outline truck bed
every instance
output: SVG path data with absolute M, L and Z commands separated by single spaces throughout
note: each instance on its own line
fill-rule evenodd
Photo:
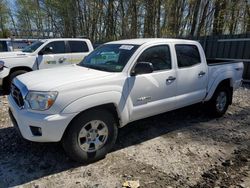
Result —
M 235 60 L 230 60 L 216 59 L 206 59 L 208 66 L 212 66 L 225 64 L 238 63 L 240 62 Z

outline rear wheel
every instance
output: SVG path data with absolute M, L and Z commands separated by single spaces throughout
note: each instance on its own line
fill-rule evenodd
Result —
M 73 160 L 86 163 L 93 162 L 102 158 L 111 150 L 115 143 L 117 136 L 118 130 L 115 118 L 114 118 L 113 114 L 105 110 L 100 109 L 96 110 L 91 110 L 84 113 L 79 116 L 72 122 L 70 126 L 67 130 L 62 140 L 63 146 L 66 152 Z
M 219 86 L 216 90 L 212 98 L 209 102 L 209 110 L 210 114 L 216 117 L 220 117 L 224 115 L 227 110 L 230 103 L 231 93 L 230 89 L 227 87 L 223 86 Z

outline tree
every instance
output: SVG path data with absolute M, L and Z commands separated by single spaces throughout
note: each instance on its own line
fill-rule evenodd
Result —
M 8 22 L 8 7 L 6 6 L 7 2 L 4 0 L 0 0 L 0 37 L 4 37 L 4 38 L 9 36 L 9 32 L 6 26 Z
M 230 34 L 250 32 L 250 14 L 249 3 L 245 0 L 183 0 L 16 0 L 15 13 L 8 5 L 7 0 L 0 0 L 0 29 L 1 35 L 7 36 L 8 30 L 10 27 L 14 35 L 19 35 L 25 37 L 36 37 L 40 38 L 53 37 L 73 37 L 82 36 L 90 38 L 93 41 L 99 41 L 103 42 L 123 38 L 152 37 L 181 37 L 190 36 L 194 37 L 204 35 L 215 34 L 213 35 L 232 33 Z
M 223 32 L 224 18 L 226 5 L 226 1 L 224 0 L 216 0 L 215 3 L 214 21 L 213 26 L 213 34 L 215 35 L 222 34 Z
M 245 17 L 246 21 L 245 19 L 246 28 L 246 32 L 250 32 L 250 6 L 248 2 L 246 0 L 246 14 L 247 16 Z

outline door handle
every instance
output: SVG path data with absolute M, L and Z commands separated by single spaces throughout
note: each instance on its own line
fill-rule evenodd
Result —
M 64 57 L 60 58 L 59 58 L 58 62 L 61 63 L 62 63 L 67 59 Z
M 174 82 L 172 81 L 176 80 L 176 78 L 172 76 L 169 76 L 166 80 L 166 81 L 168 84 Z
M 202 71 L 197 75 L 200 77 L 204 76 L 206 73 L 207 72 Z

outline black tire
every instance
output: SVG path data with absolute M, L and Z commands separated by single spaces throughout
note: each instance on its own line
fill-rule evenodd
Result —
M 15 77 L 28 72 L 29 71 L 23 70 L 19 70 L 12 72 L 9 76 L 9 77 L 6 81 L 4 85 L 4 90 L 8 95 L 10 92 L 11 84 L 13 80 Z
M 220 117 L 224 115 L 227 110 L 230 103 L 230 100 L 232 96 L 232 93 L 228 87 L 224 86 L 219 86 L 216 90 L 213 96 L 209 102 L 208 103 L 208 111 L 211 116 L 216 117 Z M 225 102 L 219 102 L 221 98 L 219 97 L 223 97 L 223 101 Z
M 74 119 L 67 129 L 62 139 L 62 144 L 65 151 L 70 157 L 72 159 L 79 162 L 84 163 L 90 163 L 101 159 L 104 158 L 107 153 L 112 149 L 115 144 L 118 132 L 117 122 L 114 117 L 113 114 L 106 110 L 100 109 L 94 109 L 96 110 L 91 110 L 83 113 Z M 100 121 L 105 123 L 108 131 L 108 135 L 107 136 L 106 141 L 103 146 L 96 151 L 85 151 L 81 148 L 78 137 L 81 131 L 88 123 L 92 121 L 97 121 L 95 120 Z

